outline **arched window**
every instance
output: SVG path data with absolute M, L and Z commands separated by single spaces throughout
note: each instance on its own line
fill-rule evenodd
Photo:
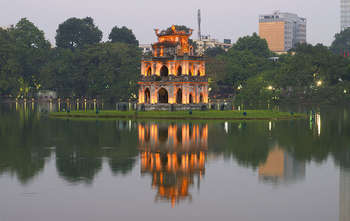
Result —
M 166 65 L 163 65 L 160 70 L 160 76 L 163 77 L 167 77 L 169 73 L 169 71 Z
M 149 88 L 147 88 L 144 93 L 145 100 L 145 104 L 149 104 L 150 102 L 150 92 Z
M 177 70 L 177 76 L 181 76 L 182 74 L 182 68 L 180 65 Z
M 182 89 L 178 89 L 176 96 L 176 103 L 178 104 L 182 104 Z
M 189 138 L 191 139 L 193 135 L 193 127 L 192 123 L 189 123 L 188 127 L 189 125 Z
M 189 94 L 189 104 L 192 104 L 193 103 L 193 99 L 192 94 Z
M 178 127 L 177 130 L 177 136 L 176 134 L 177 138 L 177 140 L 180 144 L 182 141 L 182 127 Z
M 162 88 L 158 91 L 158 103 L 168 103 L 168 93 L 166 89 Z
M 146 76 L 151 76 L 152 71 L 151 67 L 148 67 L 146 72 Z
M 168 139 L 168 128 L 166 127 L 160 127 L 158 131 L 158 137 L 160 142 L 163 143 L 167 141 Z
M 203 94 L 201 92 L 200 97 L 200 103 L 203 103 Z
M 145 140 L 146 142 L 150 141 L 150 133 L 149 126 L 148 126 L 146 127 L 145 128 Z

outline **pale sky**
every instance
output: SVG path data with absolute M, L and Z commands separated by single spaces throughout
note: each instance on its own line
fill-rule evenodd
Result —
M 340 0 L 174 0 L 170 1 L 162 0 L 0 0 L 0 26 L 7 26 L 17 23 L 22 17 L 26 17 L 45 32 L 47 38 L 53 43 L 58 25 L 71 17 L 82 18 L 88 16 L 92 17 L 97 25 L 103 32 L 103 39 L 106 40 L 113 26 L 126 26 L 132 29 L 140 43 L 151 43 L 156 40 L 153 29 L 158 28 L 163 29 L 174 24 L 183 24 L 195 30 L 193 38 L 197 38 L 197 9 L 201 9 L 202 17 L 202 34 L 208 34 L 221 41 L 226 38 L 236 41 L 239 37 L 258 32 L 258 15 L 269 13 L 275 10 L 294 13 L 307 19 L 307 41 L 312 44 L 320 43 L 330 45 L 336 33 L 340 31 Z

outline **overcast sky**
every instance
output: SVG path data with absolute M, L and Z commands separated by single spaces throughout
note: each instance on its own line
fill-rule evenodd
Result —
M 183 24 L 192 28 L 197 32 L 197 9 L 201 8 L 202 16 L 202 34 L 208 34 L 222 41 L 225 38 L 236 40 L 241 36 L 248 35 L 258 31 L 258 15 L 269 13 L 277 9 L 283 12 L 291 12 L 307 18 L 307 41 L 312 44 L 321 43 L 330 46 L 335 33 L 339 32 L 340 26 L 340 0 L 175 0 L 171 1 L 161 0 L 0 0 L 0 26 L 7 26 L 17 23 L 21 17 L 26 17 L 45 32 L 47 38 L 53 43 L 58 25 L 70 17 L 82 18 L 88 16 L 92 17 L 98 27 L 102 30 L 104 35 L 103 39 L 106 40 L 113 25 L 126 26 L 132 29 L 140 43 L 151 43 L 156 40 L 153 29 L 158 28 L 162 29 L 173 24 Z M 194 34 L 193 38 L 198 37 Z

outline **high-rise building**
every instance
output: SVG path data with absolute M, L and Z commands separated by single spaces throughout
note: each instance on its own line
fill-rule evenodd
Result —
M 260 37 L 266 39 L 270 50 L 276 52 L 285 52 L 295 47 L 299 43 L 306 43 L 306 24 L 307 22 L 305 18 L 298 17 L 296 14 L 288 13 L 283 13 L 277 11 L 271 14 L 261 15 L 259 17 L 259 33 Z
M 341 0 L 341 30 L 343 30 L 350 27 L 350 0 Z

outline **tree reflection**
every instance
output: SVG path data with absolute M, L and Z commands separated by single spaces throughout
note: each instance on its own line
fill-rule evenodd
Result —
M 96 175 L 102 168 L 102 163 L 103 159 L 107 160 L 114 175 L 125 174 L 132 170 L 135 163 L 135 159 L 138 153 L 136 147 L 137 142 L 135 139 L 136 135 L 135 130 L 124 130 L 127 124 L 123 122 L 96 122 L 92 124 L 92 122 L 68 122 L 60 122 L 65 124 L 65 130 L 62 134 L 63 137 L 57 142 L 56 159 L 56 167 L 60 175 L 70 182 L 80 182 L 91 183 Z
M 320 116 L 314 122 L 307 119 L 289 121 L 254 122 L 194 123 L 154 123 L 150 122 L 140 123 L 129 121 L 82 121 L 50 119 L 29 104 L 25 108 L 24 104 L 0 105 L 0 174 L 9 174 L 15 176 L 21 183 L 26 184 L 44 169 L 45 163 L 51 159 L 55 161 L 58 175 L 70 183 L 91 183 L 98 172 L 102 170 L 104 160 L 115 176 L 128 174 L 134 167 L 138 156 L 153 159 L 154 166 L 150 167 L 145 165 L 143 174 L 149 174 L 155 177 L 153 185 L 170 187 L 169 182 L 181 192 L 178 186 L 186 186 L 190 189 L 197 177 L 204 174 L 204 164 L 201 171 L 192 170 L 196 165 L 186 164 L 187 171 L 171 170 L 167 169 L 169 162 L 176 163 L 169 168 L 181 168 L 184 163 L 183 159 L 198 160 L 202 154 L 221 155 L 225 158 L 231 158 L 241 166 L 248 167 L 260 172 L 260 180 L 291 180 L 281 176 L 275 176 L 265 172 L 261 172 L 264 165 L 271 165 L 277 150 L 281 152 L 280 159 L 284 158 L 288 159 L 294 169 L 311 161 L 321 163 L 331 157 L 341 169 L 350 169 L 350 120 L 348 116 L 347 108 L 341 108 L 321 109 L 316 112 Z M 165 192 L 177 192 L 173 189 L 158 189 L 157 193 L 163 196 Z M 155 162 L 159 162 L 161 169 L 157 169 Z M 283 171 L 287 173 L 287 167 L 283 166 Z M 166 200 L 161 197 L 156 198 L 160 200 Z M 162 183 L 160 177 L 163 177 Z
M 23 106 L 24 104 L 0 105 L 0 175 L 6 173 L 16 176 L 22 184 L 26 184 L 44 169 L 45 162 L 49 160 L 51 155 L 55 156 L 56 164 L 56 168 L 59 175 L 67 181 L 73 183 L 91 183 L 96 175 L 102 168 L 103 158 L 108 161 L 111 169 L 115 175 L 121 174 L 125 174 L 132 170 L 138 153 L 136 146 L 137 143 L 135 130 L 124 130 L 125 122 L 91 122 L 87 121 L 79 122 L 63 120 L 50 119 L 36 110 L 37 106 L 33 109 Z
M 44 168 L 46 159 L 50 156 L 51 150 L 44 147 L 48 142 L 47 138 L 51 135 L 49 130 L 41 130 L 42 127 L 48 127 L 48 121 L 44 119 L 39 123 L 39 117 L 34 113 L 30 112 L 27 108 L 23 108 L 20 112 L 17 113 L 14 105 L 12 106 L 0 106 L 0 174 L 8 173 L 17 177 L 19 181 L 23 184 L 27 183 Z M 37 131 L 41 131 L 38 135 Z

